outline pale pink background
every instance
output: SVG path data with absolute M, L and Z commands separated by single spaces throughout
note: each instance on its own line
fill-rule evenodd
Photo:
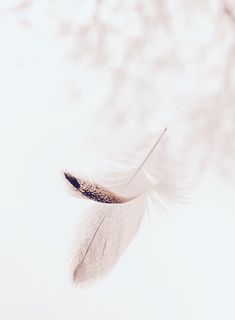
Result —
M 235 1 L 202 0 L 184 0 L 82 1 L 78 0 L 30 1 L 2 0 L 0 4 L 0 88 L 1 192 L 0 211 L 0 318 L 5 320 L 22 319 L 27 320 L 72 319 L 135 319 L 162 320 L 235 319 L 235 276 L 235 256 L 234 252 L 235 234 L 234 168 L 235 152 L 234 138 L 235 128 L 234 90 L 235 86 Z M 137 236 L 116 268 L 102 283 L 85 290 L 76 289 L 71 285 L 69 270 L 70 250 L 82 212 L 86 209 L 87 204 L 69 196 L 65 189 L 60 173 L 64 168 L 78 170 L 89 174 L 103 168 L 103 157 L 125 141 L 154 133 L 169 120 L 176 106 L 179 110 L 172 120 L 168 132 L 172 150 L 193 163 L 193 175 L 192 198 L 183 208 L 170 209 L 164 216 L 153 207 Z

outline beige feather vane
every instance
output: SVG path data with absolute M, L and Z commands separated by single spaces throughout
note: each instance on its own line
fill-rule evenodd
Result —
M 95 183 L 83 178 L 75 176 L 67 172 L 64 173 L 65 178 L 68 183 L 77 196 L 90 200 L 93 204 L 85 219 L 80 226 L 76 252 L 73 259 L 73 281 L 77 284 L 87 284 L 99 279 L 111 271 L 137 232 L 146 210 L 146 201 L 149 194 L 154 194 L 158 202 L 179 201 L 182 193 L 178 180 L 175 176 L 176 172 L 176 167 L 173 168 L 163 150 L 160 153 L 157 147 L 168 129 L 166 127 L 157 139 L 153 144 L 149 151 L 143 154 L 144 150 L 140 150 L 139 155 L 143 156 L 140 162 L 137 156 L 137 163 L 134 163 L 122 172 L 117 172 L 116 177 L 112 178 L 114 184 L 111 185 L 109 180 L 109 187 Z

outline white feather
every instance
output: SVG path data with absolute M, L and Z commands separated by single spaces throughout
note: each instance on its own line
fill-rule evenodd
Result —
M 145 209 L 146 194 L 129 202 L 121 204 L 108 204 L 98 203 L 93 205 L 86 219 L 81 223 L 78 242 L 78 247 L 74 256 L 72 265 L 73 269 L 73 279 L 75 283 L 80 284 L 89 283 L 100 278 L 106 274 L 115 266 L 121 255 L 135 235 L 141 223 Z
M 80 226 L 76 252 L 73 261 L 73 279 L 76 284 L 82 284 L 91 282 L 100 278 L 109 272 L 115 265 L 126 248 L 137 232 L 145 212 L 146 205 L 146 201 L 148 194 L 155 194 L 155 200 L 160 203 L 181 200 L 184 191 L 181 187 L 182 180 L 179 176 L 181 172 L 178 165 L 175 161 L 171 161 L 164 148 L 158 149 L 159 144 L 167 129 L 164 129 L 158 138 L 153 144 L 146 153 L 146 146 L 142 147 L 131 156 L 123 165 L 119 163 L 124 169 L 126 163 L 127 169 L 118 170 L 114 171 L 105 178 L 105 174 L 100 180 L 105 182 L 101 185 L 66 173 L 66 178 L 73 187 L 74 190 L 78 195 L 95 201 L 87 217 Z

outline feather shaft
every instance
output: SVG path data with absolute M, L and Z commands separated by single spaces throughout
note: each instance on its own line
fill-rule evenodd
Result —
M 167 128 L 166 126 L 152 147 L 149 152 L 140 165 L 132 176 L 129 180 L 125 186 L 125 188 L 131 183 L 143 167 L 157 146 L 160 142 L 167 130 Z
M 94 242 L 96 236 L 104 221 L 104 220 L 109 212 L 107 212 L 103 217 L 100 222 L 94 233 L 94 234 L 90 242 L 89 243 L 85 253 L 81 261 L 76 267 L 73 273 L 74 280 L 76 279 L 78 271 L 79 271 L 80 263 L 81 265 L 84 261 L 87 255 L 88 254 L 93 242 Z M 106 240 L 105 242 L 105 245 L 103 249 L 102 258 L 103 256 L 106 244 Z

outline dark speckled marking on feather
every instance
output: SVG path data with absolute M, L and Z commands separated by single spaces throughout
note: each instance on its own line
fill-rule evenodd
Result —
M 83 196 L 94 201 L 105 203 L 123 203 L 127 201 L 129 200 L 115 194 L 109 190 L 99 185 L 80 178 L 76 178 L 68 173 L 65 172 L 64 175 L 68 182 Z
M 78 181 L 75 177 L 72 176 L 67 173 L 64 173 L 65 178 L 77 189 L 79 190 L 80 186 L 79 182 Z

